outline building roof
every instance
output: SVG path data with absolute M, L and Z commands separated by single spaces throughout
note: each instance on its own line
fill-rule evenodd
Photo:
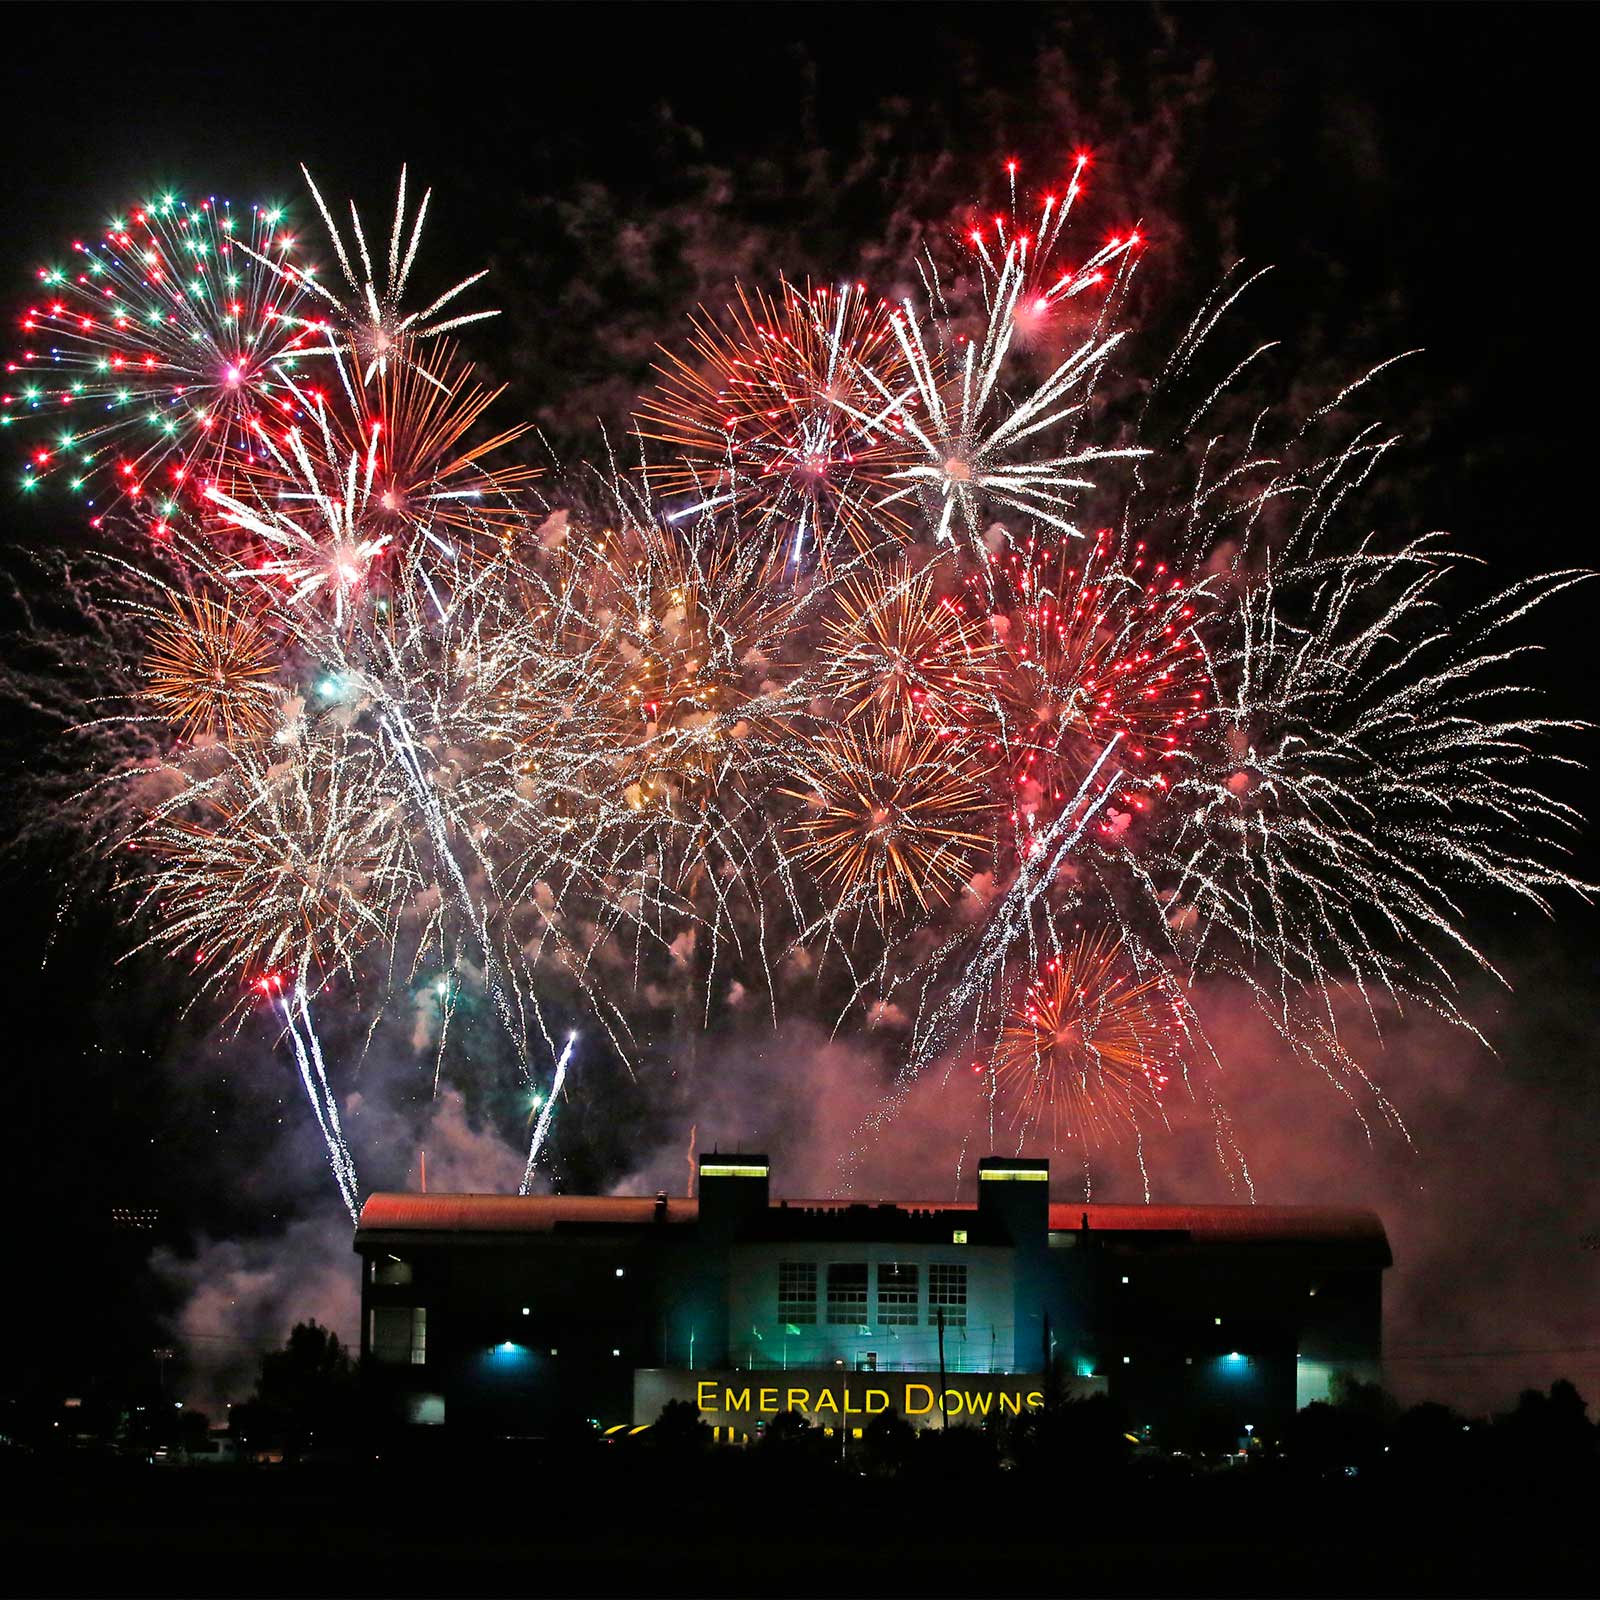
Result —
M 496 1235 L 546 1233 L 561 1227 L 634 1226 L 693 1223 L 698 1219 L 698 1200 L 675 1195 L 663 1201 L 651 1196 L 526 1196 L 400 1192 L 371 1194 L 362 1209 L 356 1234 L 440 1232 Z M 1079 1232 L 1086 1217 L 1090 1233 L 1184 1234 L 1198 1243 L 1366 1246 L 1389 1256 L 1382 1220 L 1372 1210 L 1306 1206 L 1086 1204 L 1051 1203 L 1048 1223 L 1052 1232 Z M 792 1210 L 841 1211 L 859 1203 L 845 1200 L 791 1200 L 784 1203 Z M 901 1204 L 900 1209 L 928 1213 L 973 1213 L 977 1205 L 966 1203 Z
M 1388 1247 L 1381 1217 L 1369 1209 L 1281 1205 L 1171 1205 L 1051 1203 L 1048 1222 L 1052 1231 L 1080 1230 L 1086 1213 L 1090 1231 L 1181 1232 L 1203 1242 L 1222 1243 L 1376 1244 Z
M 477 1194 L 392 1192 L 372 1194 L 364 1203 L 358 1223 L 358 1233 L 374 1231 L 500 1233 L 539 1233 L 552 1231 L 559 1225 L 644 1225 L 656 1221 L 659 1201 L 649 1196 L 522 1196 L 498 1194 Z M 695 1222 L 698 1214 L 697 1201 L 678 1197 L 667 1200 L 660 1219 L 670 1223 Z

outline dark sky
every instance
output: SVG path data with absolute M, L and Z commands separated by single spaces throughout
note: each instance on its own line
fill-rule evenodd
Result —
M 871 268 L 921 204 L 935 220 L 986 191 L 1007 154 L 1038 171 L 1089 145 L 1104 216 L 1141 216 L 1152 236 L 1151 281 L 1185 310 L 1236 254 L 1278 266 L 1247 315 L 1293 345 L 1288 371 L 1353 373 L 1402 348 L 1427 349 L 1383 390 L 1382 410 L 1412 441 L 1404 466 L 1368 511 L 1396 536 L 1444 526 L 1502 578 L 1591 558 L 1588 463 L 1594 298 L 1585 273 L 1591 90 L 1581 12 L 1565 7 L 476 6 L 15 6 L 2 92 L 8 128 L 0 193 L 0 298 L 21 306 L 34 265 L 130 197 L 158 187 L 290 200 L 309 224 L 295 163 L 306 161 L 325 191 L 382 215 L 401 161 L 435 191 L 429 267 L 441 283 L 492 260 L 495 301 L 507 310 L 481 353 L 563 450 L 592 435 L 591 416 L 615 426 L 658 338 L 731 277 Z M 120 1203 L 161 1205 L 172 1245 L 253 1232 L 296 1214 L 291 1190 L 264 1190 L 249 1174 L 275 1151 L 279 1116 L 302 1112 L 280 1081 L 263 1090 L 251 1051 L 214 1041 L 138 968 L 109 969 L 119 945 L 93 906 L 65 920 L 50 964 L 40 967 L 71 865 L 31 854 L 6 863 L 6 1002 L 14 1024 L 0 1101 L 11 1218 L 34 1218 L 27 1253 L 41 1315 L 62 1326 L 93 1316 L 56 1254 Z M 1525 1101 L 1575 1118 L 1560 1142 L 1483 1151 L 1516 1187 L 1520 1159 L 1555 1160 L 1571 1206 L 1542 1202 L 1520 1247 L 1545 1253 L 1567 1327 L 1593 1306 L 1597 1257 L 1573 1242 L 1600 1226 L 1585 1150 L 1600 1144 L 1592 1016 L 1600 924 L 1572 905 L 1534 931 L 1485 907 L 1481 933 L 1521 987 L 1484 1021 Z M 1554 608 L 1540 628 L 1550 650 L 1536 667 L 1558 716 L 1592 712 L 1592 597 Z M 53 538 L 57 526 L 0 489 L 0 510 L 12 545 Z M 1453 1118 L 1446 1100 L 1429 1106 L 1425 1140 L 1490 1139 L 1481 1116 Z M 1427 1222 L 1430 1240 L 1450 1226 L 1448 1185 Z M 1328 1181 L 1323 1150 L 1306 1167 Z

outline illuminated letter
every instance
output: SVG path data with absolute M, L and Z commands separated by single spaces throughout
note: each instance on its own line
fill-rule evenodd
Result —
M 751 1392 L 748 1387 L 740 1391 L 728 1389 L 724 1391 L 724 1410 L 729 1411 L 749 1411 Z
M 1044 1403 L 1044 1397 L 1041 1391 L 1033 1391 L 1028 1393 L 1025 1399 L 1025 1403 L 1029 1409 L 1037 1409 L 1042 1407 Z
M 825 1410 L 830 1410 L 837 1413 L 839 1408 L 830 1390 L 824 1389 L 819 1393 L 815 1409 L 819 1413 Z
M 1005 1413 L 1008 1409 L 1012 1415 L 1020 1415 L 1022 1409 L 1020 1396 L 1001 1393 L 998 1397 L 1001 1413 Z
M 967 1409 L 972 1413 L 982 1417 L 987 1417 L 993 1405 L 993 1393 L 977 1393 L 966 1397 Z
M 852 1405 L 851 1398 L 847 1386 L 844 1393 L 844 1411 L 847 1415 L 852 1414 L 858 1415 L 862 1413 L 861 1407 Z
M 868 1415 L 876 1415 L 886 1410 L 889 1404 L 889 1395 L 886 1390 L 876 1389 L 869 1389 L 866 1393 L 866 1410 Z
M 777 1388 L 764 1388 L 759 1389 L 759 1409 L 762 1413 L 778 1411 Z
M 946 1389 L 943 1396 L 944 1409 L 948 1415 L 960 1415 L 963 1404 L 963 1395 L 958 1391 Z
M 810 1410 L 809 1401 L 809 1390 L 801 1388 L 789 1388 L 786 1393 L 786 1407 L 792 1411 L 806 1411 Z
M 934 1393 L 929 1385 L 908 1383 L 905 1390 L 905 1401 L 904 1410 L 907 1415 L 925 1415 L 933 1409 Z M 925 1404 L 913 1405 L 911 1397 L 914 1390 L 922 1393 L 928 1398 Z
M 715 1395 L 716 1385 L 714 1381 L 700 1381 L 697 1385 L 697 1408 L 701 1410 L 715 1410 Z

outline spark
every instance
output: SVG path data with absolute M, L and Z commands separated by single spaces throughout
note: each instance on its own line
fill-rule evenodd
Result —
M 528 1157 L 518 1193 L 526 1195 L 530 1190 L 540 1153 L 548 1133 L 556 1102 L 564 1087 L 568 1066 L 578 1038 L 577 1032 L 569 1033 L 556 1065 L 550 1090 L 544 1101 L 531 1139 Z

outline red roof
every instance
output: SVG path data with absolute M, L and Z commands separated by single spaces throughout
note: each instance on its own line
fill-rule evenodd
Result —
M 525 1233 L 549 1232 L 558 1224 L 650 1224 L 655 1217 L 657 1202 L 654 1197 L 616 1196 L 531 1196 L 402 1192 L 373 1194 L 363 1203 L 357 1231 L 372 1230 Z M 678 1196 L 667 1201 L 665 1220 L 675 1223 L 696 1221 L 698 1202 Z
M 1167 1205 L 1051 1203 L 1048 1222 L 1052 1231 L 1077 1230 L 1087 1212 L 1090 1231 L 1182 1231 L 1207 1242 L 1372 1243 L 1388 1246 L 1384 1227 L 1378 1214 L 1368 1209 L 1277 1205 Z
M 1051 1231 L 1077 1231 L 1086 1214 L 1091 1232 L 1185 1232 L 1198 1241 L 1213 1242 L 1377 1245 L 1388 1253 L 1382 1220 L 1371 1210 L 1304 1206 L 1082 1204 L 1051 1203 L 1048 1210 Z M 560 1225 L 650 1225 L 656 1218 L 658 1200 L 649 1196 L 527 1196 L 399 1192 L 371 1194 L 362 1209 L 357 1232 L 544 1233 Z M 697 1221 L 698 1201 L 677 1195 L 666 1200 L 664 1222 L 676 1224 Z M 846 1200 L 788 1200 L 790 1210 L 837 1210 L 856 1203 Z M 977 1206 L 968 1203 L 901 1204 L 907 1211 L 972 1212 Z

